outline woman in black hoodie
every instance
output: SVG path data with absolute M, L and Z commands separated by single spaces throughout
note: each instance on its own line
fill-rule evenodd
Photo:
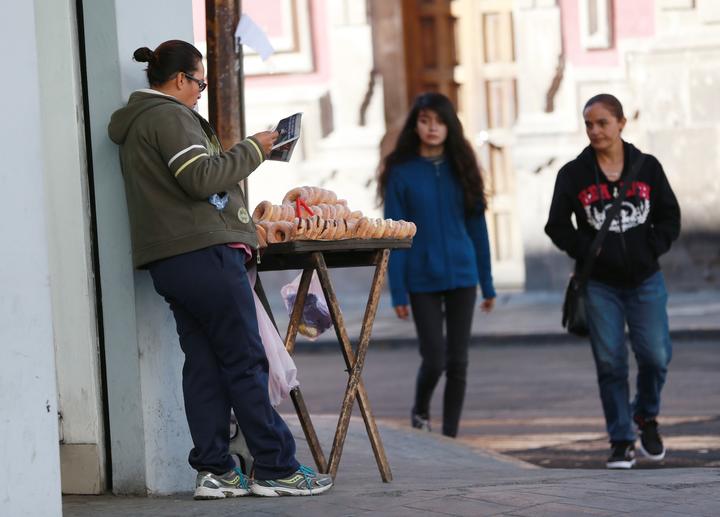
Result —
M 678 203 L 658 160 L 646 154 L 644 161 L 629 189 L 619 214 L 612 223 L 594 263 L 587 285 L 587 305 L 590 339 L 596 364 L 600 393 L 611 445 L 611 454 L 607 462 L 607 468 L 631 468 L 634 464 L 635 423 L 639 429 L 641 453 L 652 460 L 659 461 L 665 457 L 665 448 L 657 428 L 661 392 L 672 353 L 668 325 L 666 288 L 657 258 L 668 250 L 680 232 L 680 211 Z M 642 153 L 634 146 L 622 140 L 621 134 L 626 122 L 621 103 L 613 95 L 601 94 L 589 99 L 582 111 L 590 143 L 577 158 L 566 164 L 558 173 L 548 221 L 545 230 L 555 244 L 576 261 L 576 272 L 581 268 L 592 242 L 631 168 Z M 637 389 L 633 403 L 629 399 L 628 372 L 628 352 L 625 343 L 625 326 L 627 322 L 633 352 L 638 364 Z M 576 227 L 570 219 L 575 214 Z

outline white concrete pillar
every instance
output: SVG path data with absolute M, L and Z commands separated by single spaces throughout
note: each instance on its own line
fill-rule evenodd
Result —
M 92 254 L 91 217 L 88 182 L 78 35 L 74 0 L 49 1 L 35 0 L 36 32 L 39 59 L 40 99 L 43 132 L 47 205 L 51 215 L 48 220 L 48 238 L 53 320 L 62 443 L 60 447 L 63 493 L 96 494 L 105 490 L 105 446 L 103 424 L 102 390 Z
M 0 48 L 5 49 L 3 65 L 8 74 L 8 91 L 3 103 L 3 123 L 0 127 L 0 190 L 3 198 L 0 204 L 0 240 L 2 247 L 0 259 L 0 439 L 0 514 L 10 516 L 61 516 L 61 507 L 56 384 L 49 275 L 46 218 L 48 214 L 43 171 L 43 149 L 38 70 L 38 51 L 36 43 L 34 6 L 32 2 L 15 2 L 4 7 L 0 20 Z
M 143 65 L 132 61 L 133 50 L 142 46 L 153 48 L 167 39 L 193 40 L 191 0 L 95 0 L 84 2 L 84 23 L 92 149 L 92 165 L 95 190 L 103 320 L 107 376 L 113 488 L 114 493 L 146 493 L 161 494 L 191 490 L 194 476 L 186 461 L 191 442 L 185 421 L 180 381 L 182 358 L 173 319 L 165 303 L 154 291 L 148 273 L 133 271 L 127 211 L 117 147 L 107 137 L 107 126 L 112 112 L 123 105 L 133 90 L 147 86 Z

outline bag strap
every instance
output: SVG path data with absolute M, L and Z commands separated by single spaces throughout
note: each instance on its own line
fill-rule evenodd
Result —
M 606 213 L 606 217 L 600 229 L 596 235 L 591 245 L 581 271 L 576 277 L 578 283 L 584 284 L 589 276 L 595 261 L 598 252 L 609 230 L 610 225 L 619 213 L 623 202 L 631 185 L 643 164 L 645 159 L 645 155 L 641 153 L 634 163 L 628 175 L 624 180 L 623 185 L 618 196 L 614 201 L 610 208 Z M 603 195 L 599 191 L 598 195 Z M 597 162 L 595 165 L 597 169 Z

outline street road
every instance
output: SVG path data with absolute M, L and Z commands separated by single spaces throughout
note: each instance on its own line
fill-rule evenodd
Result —
M 470 446 L 491 450 L 549 468 L 559 467 L 603 468 L 608 449 L 592 358 L 589 346 L 583 343 L 553 344 L 513 343 L 471 347 L 467 392 L 459 439 Z M 674 355 L 663 397 L 663 411 L 659 422 L 669 450 L 666 460 L 659 465 L 639 462 L 638 467 L 720 466 L 720 342 L 687 340 L 674 342 Z M 390 425 L 407 427 L 419 357 L 415 348 L 373 349 L 371 344 L 363 376 L 374 414 L 382 422 Z M 295 356 L 303 395 L 312 414 L 338 414 L 347 377 L 340 351 L 309 352 L 303 347 Z M 433 399 L 432 412 L 436 433 L 440 430 L 443 385 L 442 380 Z M 292 405 L 286 402 L 280 407 L 280 412 L 293 412 Z

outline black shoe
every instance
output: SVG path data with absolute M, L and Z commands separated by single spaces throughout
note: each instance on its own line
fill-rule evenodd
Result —
M 629 469 L 633 467 L 636 461 L 635 459 L 634 444 L 631 442 L 614 442 L 611 446 L 611 453 L 607 461 L 606 466 L 609 469 Z
M 429 416 L 412 412 L 411 415 L 411 426 L 416 429 L 423 430 L 431 433 L 431 428 L 430 423 Z
M 661 437 L 658 431 L 658 423 L 654 418 L 648 419 L 638 416 L 633 418 L 638 426 L 640 437 L 640 442 L 639 447 L 642 454 L 649 459 L 653 461 L 660 461 L 665 458 L 666 450 Z

